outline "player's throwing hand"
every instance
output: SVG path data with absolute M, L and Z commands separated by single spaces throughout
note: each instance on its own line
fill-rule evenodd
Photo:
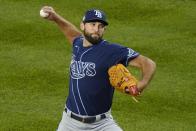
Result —
M 57 15 L 57 14 L 53 8 L 49 6 L 45 6 L 41 8 L 41 12 L 42 11 L 47 14 L 44 18 L 43 16 L 43 18 L 53 21 L 56 19 Z M 41 14 L 40 13 L 40 15 L 41 15 Z

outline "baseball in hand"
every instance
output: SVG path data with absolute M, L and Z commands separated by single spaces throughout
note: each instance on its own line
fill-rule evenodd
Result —
M 44 18 L 48 17 L 49 15 L 50 14 L 43 11 L 45 10 L 41 9 L 40 12 L 40 16 Z

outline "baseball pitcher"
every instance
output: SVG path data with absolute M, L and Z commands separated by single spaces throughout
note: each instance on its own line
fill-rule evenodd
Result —
M 123 131 L 114 120 L 111 114 L 111 108 L 114 91 L 117 90 L 125 94 L 127 94 L 135 98 L 144 90 L 149 83 L 155 71 L 156 65 L 152 60 L 142 55 L 130 48 L 122 46 L 116 43 L 112 43 L 102 38 L 106 28 L 109 24 L 107 20 L 106 15 L 103 11 L 96 9 L 91 9 L 86 11 L 81 21 L 80 27 L 81 31 L 79 30 L 71 23 L 57 14 L 53 8 L 45 5 L 42 9 L 45 14 L 44 18 L 52 21 L 56 23 L 71 44 L 72 48 L 72 57 L 70 65 L 70 71 L 69 92 L 63 113 L 61 122 L 59 124 L 57 131 Z M 126 66 L 134 66 L 141 70 L 142 79 L 138 80 L 127 70 Z

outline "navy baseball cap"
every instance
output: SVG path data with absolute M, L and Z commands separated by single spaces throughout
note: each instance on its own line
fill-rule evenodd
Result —
M 103 11 L 95 9 L 89 9 L 91 10 L 87 10 L 83 18 L 83 22 L 96 22 L 97 21 L 103 23 L 104 25 L 108 25 L 108 22 L 107 22 L 105 13 Z

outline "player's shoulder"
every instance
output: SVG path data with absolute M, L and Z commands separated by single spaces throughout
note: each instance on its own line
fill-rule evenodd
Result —
M 83 41 L 83 36 L 81 35 L 77 37 L 73 40 L 73 45 L 75 45 Z
M 123 48 L 127 48 L 123 46 L 118 43 L 113 43 L 106 41 L 105 41 L 103 45 L 105 49 L 106 48 L 110 50 L 118 50 Z

